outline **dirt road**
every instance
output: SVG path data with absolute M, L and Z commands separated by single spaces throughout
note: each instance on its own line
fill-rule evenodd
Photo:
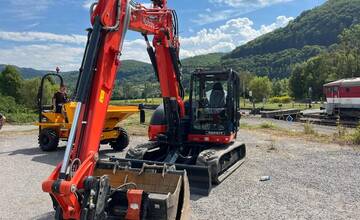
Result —
M 278 137 L 262 131 L 244 131 L 239 134 L 239 140 L 247 144 L 248 155 L 246 163 L 221 184 L 213 189 L 209 197 L 192 196 L 193 219 L 357 219 L 360 215 L 360 150 L 347 146 L 341 146 L 334 144 L 323 144 L 305 141 L 296 138 Z M 36 128 L 27 126 L 20 127 L 5 127 L 0 133 L 0 215 L 0 219 L 53 219 L 53 212 L 49 196 L 41 192 L 41 182 L 50 174 L 54 167 L 62 158 L 64 148 L 60 148 L 57 152 L 47 153 L 41 152 L 37 146 L 37 139 Z M 145 137 L 133 137 L 131 143 L 133 145 L 146 141 Z M 264 175 L 270 175 L 272 180 L 260 183 L 259 178 Z M 101 152 L 103 156 L 113 154 L 109 148 L 102 148 Z M 116 156 L 124 155 L 120 153 Z

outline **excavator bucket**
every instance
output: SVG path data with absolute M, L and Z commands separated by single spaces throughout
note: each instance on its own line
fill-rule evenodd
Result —
M 121 166 L 128 166 L 134 168 L 141 169 L 145 164 L 149 165 L 153 165 L 161 167 L 166 166 L 170 167 L 175 170 L 180 171 L 185 170 L 189 181 L 190 189 L 191 194 L 201 195 L 206 196 L 210 194 L 211 188 L 211 175 L 210 168 L 205 166 L 200 166 L 180 164 L 168 164 L 161 162 L 150 161 L 144 160 L 131 159 L 119 158 L 110 158 L 110 161 L 117 163 Z
M 130 167 L 128 162 L 125 163 L 113 160 L 99 160 L 94 170 L 93 177 L 88 178 L 85 182 L 85 186 L 92 186 L 91 189 L 85 187 L 85 197 L 88 202 L 94 204 L 93 207 L 83 209 L 81 219 L 145 219 L 174 220 L 186 220 L 190 219 L 191 212 L 190 203 L 190 194 L 188 178 L 186 170 L 174 170 L 170 167 L 166 165 L 152 165 L 143 163 L 141 168 L 134 168 Z

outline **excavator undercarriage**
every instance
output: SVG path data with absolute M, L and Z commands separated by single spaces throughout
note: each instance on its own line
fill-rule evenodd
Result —
M 191 194 L 207 195 L 211 192 L 212 184 L 219 184 L 242 164 L 244 161 L 246 153 L 246 149 L 244 144 L 238 142 L 234 142 L 230 144 L 222 146 L 195 145 L 185 145 L 181 147 L 184 152 L 190 152 L 195 154 L 183 156 L 180 152 L 178 159 L 173 164 L 177 170 L 186 170 L 189 179 Z M 167 147 L 155 142 L 139 145 L 131 149 L 127 152 L 126 159 L 117 159 L 120 161 L 129 163 L 133 167 L 140 167 L 144 164 L 154 164 L 161 165 L 168 164 L 163 160 L 167 155 Z M 194 148 L 196 148 L 196 152 L 193 151 Z

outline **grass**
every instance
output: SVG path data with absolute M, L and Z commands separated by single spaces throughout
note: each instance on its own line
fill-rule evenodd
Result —
M 355 132 L 351 134 L 350 135 L 350 139 L 354 145 L 360 145 L 360 124 L 355 130 Z
M 6 123 L 17 124 L 21 124 L 32 123 L 38 120 L 38 114 L 32 113 L 8 113 L 10 114 L 5 114 L 6 119 Z
M 342 130 L 340 134 L 340 132 L 338 133 L 336 138 L 343 141 L 344 143 L 354 145 L 359 147 L 360 145 L 360 125 L 351 133 L 350 133 L 346 130 Z
M 304 110 L 304 109 L 308 109 L 308 104 L 304 103 L 300 103 L 292 102 L 291 103 L 281 104 L 281 107 L 279 103 L 256 103 L 255 106 L 257 108 L 272 109 L 276 110 L 281 109 L 290 109 L 294 108 Z M 152 104 L 157 105 L 162 103 L 162 98 L 148 98 L 147 100 L 143 99 L 122 100 L 113 100 L 112 99 L 111 104 L 116 105 L 137 104 Z M 253 108 L 253 104 L 250 101 L 241 99 L 240 102 L 240 108 Z M 313 104 L 311 109 L 320 109 L 321 105 L 322 104 Z M 188 100 L 188 97 L 184 98 Z
M 270 122 L 264 122 L 258 126 L 261 128 L 264 129 L 275 129 L 276 127 L 274 123 Z
M 310 122 L 306 122 L 305 124 L 304 122 L 304 134 L 309 135 L 313 135 L 317 136 L 318 134 L 314 128 L 314 127 Z
M 148 98 L 147 100 L 143 99 L 139 99 L 123 100 L 112 100 L 110 104 L 115 105 L 123 105 L 140 104 L 151 104 L 158 105 L 162 103 L 162 98 Z
M 283 104 L 277 103 L 257 103 L 255 104 L 255 108 L 274 109 L 274 110 L 283 109 L 298 109 L 303 110 L 308 109 L 309 105 L 305 103 L 302 103 L 292 102 L 290 103 Z M 243 98 L 240 102 L 241 102 L 240 108 L 253 108 L 253 104 L 247 100 L 244 102 Z M 320 109 L 320 108 L 322 104 L 318 104 L 312 104 L 312 108 L 310 109 Z
M 146 119 L 144 124 L 140 124 L 140 115 L 138 114 L 134 114 L 129 117 L 120 123 L 120 126 L 126 129 L 127 131 L 130 135 L 139 136 L 147 136 L 148 126 L 149 126 L 151 117 L 154 111 L 152 110 L 145 110 Z

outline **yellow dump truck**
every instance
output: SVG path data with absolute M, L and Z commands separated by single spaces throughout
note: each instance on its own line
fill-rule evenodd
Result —
M 68 102 L 63 105 L 61 112 L 56 112 L 53 105 L 48 105 L 44 104 L 44 88 L 45 80 L 51 77 L 58 77 L 60 80 L 60 85 L 64 85 L 62 75 L 50 73 L 43 76 L 39 89 L 38 97 L 39 120 L 36 124 L 39 128 L 39 138 L 38 136 L 39 147 L 44 151 L 52 151 L 57 149 L 60 140 L 63 141 L 68 141 L 69 134 L 73 119 L 75 110 L 76 102 Z M 140 106 L 109 106 L 107 112 L 106 120 L 101 138 L 101 144 L 109 144 L 116 151 L 120 151 L 126 148 L 129 143 L 129 137 L 125 129 L 118 126 L 119 122 L 127 118 L 131 115 L 137 113 L 141 112 L 141 118 L 143 118 L 144 113 Z

